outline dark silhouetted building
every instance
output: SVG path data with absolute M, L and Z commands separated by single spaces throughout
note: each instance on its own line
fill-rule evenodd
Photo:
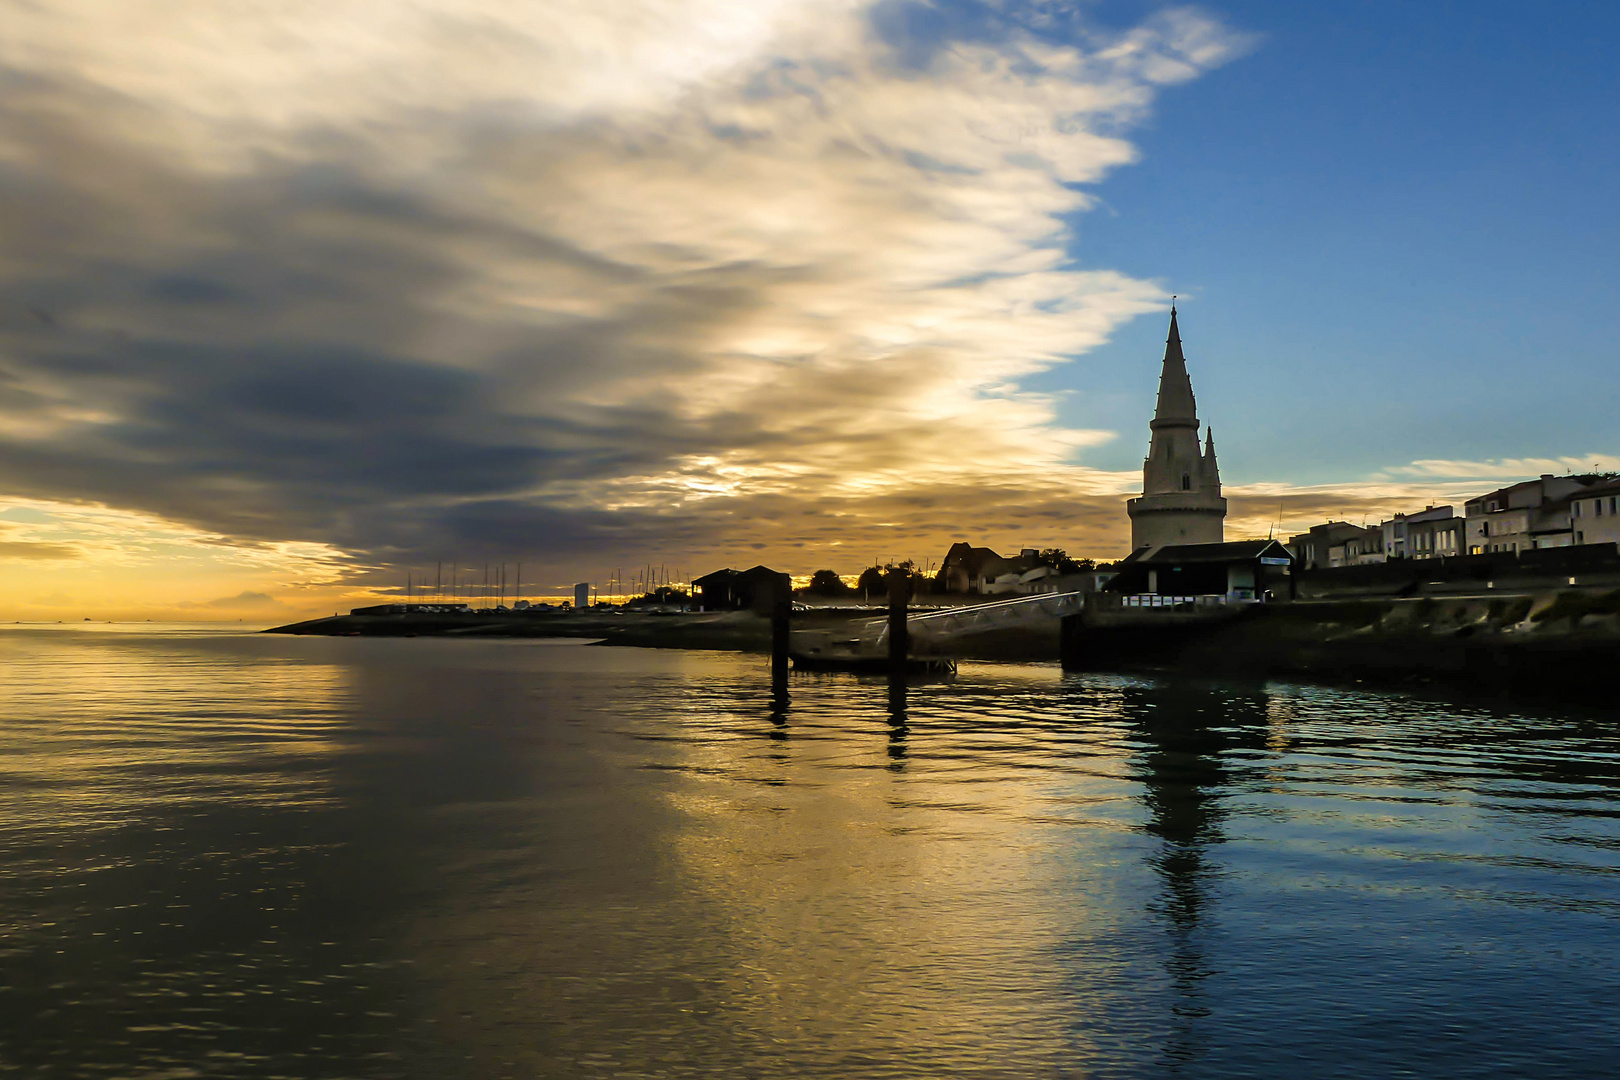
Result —
M 1231 600 L 1263 599 L 1268 589 L 1275 591 L 1285 580 L 1284 573 L 1295 561 L 1283 544 L 1274 540 L 1250 540 L 1206 544 L 1158 546 L 1140 549 L 1121 561 L 1114 577 L 1105 587 L 1104 592 L 1187 597 L 1219 595 Z
M 722 569 L 696 579 L 693 584 L 697 591 L 700 605 L 705 611 L 742 610 L 768 611 L 775 601 L 788 599 L 791 594 L 791 578 L 787 573 L 775 571 L 760 565 L 746 570 Z

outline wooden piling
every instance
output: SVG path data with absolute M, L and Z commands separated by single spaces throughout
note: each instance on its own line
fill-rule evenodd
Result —
M 771 652 L 773 681 L 779 683 L 785 681 L 789 667 L 789 655 L 791 636 L 791 600 L 783 597 L 778 597 L 771 606 Z
M 902 569 L 893 569 L 886 575 L 889 601 L 888 622 L 888 660 L 891 673 L 902 674 L 907 670 L 909 651 L 909 632 L 907 624 L 908 601 L 911 595 L 911 585 L 909 571 Z
M 1084 642 L 1085 636 L 1084 611 L 1060 618 L 1060 665 L 1063 671 L 1075 671 L 1084 670 Z

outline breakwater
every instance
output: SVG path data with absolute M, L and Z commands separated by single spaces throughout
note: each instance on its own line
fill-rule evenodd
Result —
M 268 629 L 266 633 L 318 636 L 356 637 L 585 638 L 607 645 L 768 653 L 772 650 L 772 625 L 769 617 L 748 611 L 709 612 L 559 611 L 554 612 L 349 614 L 316 619 Z M 1051 661 L 1059 659 L 1059 620 L 1052 618 L 1024 626 L 999 628 L 955 641 L 951 655 L 957 658 L 1010 661 Z M 813 636 L 851 630 L 856 624 L 885 618 L 883 609 L 827 607 L 792 614 L 792 633 Z
M 320 636 L 382 637 L 587 638 L 605 643 L 660 648 L 684 648 L 760 652 L 770 650 L 770 620 L 746 611 L 702 613 L 691 612 L 551 611 L 531 612 L 424 612 L 340 615 L 271 628 L 267 633 Z

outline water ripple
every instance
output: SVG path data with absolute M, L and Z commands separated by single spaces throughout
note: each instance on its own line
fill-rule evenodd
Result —
M 1133 1076 L 1600 1075 L 1620 977 L 1603 961 L 1620 947 L 1620 731 L 1605 713 L 1547 713 L 1347 690 L 1065 675 L 1050 666 L 966 664 L 956 678 L 892 687 L 880 679 L 797 675 L 775 688 L 760 657 L 432 640 L 304 640 L 171 630 L 110 632 L 0 631 L 0 770 L 0 1066 L 19 1075 L 402 1076 Z

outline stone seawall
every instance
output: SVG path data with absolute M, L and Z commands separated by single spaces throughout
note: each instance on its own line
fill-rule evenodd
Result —
M 1204 675 L 1246 677 L 1298 677 L 1331 681 L 1371 681 L 1394 685 L 1445 684 L 1491 693 L 1604 701 L 1614 698 L 1614 679 L 1620 668 L 1620 590 L 1575 590 L 1508 596 L 1326 601 L 1255 605 L 1225 618 L 1175 618 L 1176 612 L 1145 612 L 1129 622 L 1078 616 L 1064 629 L 1063 662 L 1071 671 L 1155 666 Z

